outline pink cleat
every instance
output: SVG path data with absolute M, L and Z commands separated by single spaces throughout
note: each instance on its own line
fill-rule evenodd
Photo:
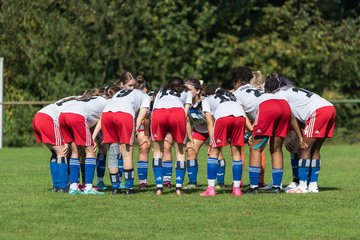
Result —
M 244 194 L 241 190 L 240 187 L 233 187 L 232 191 L 232 195 L 235 196 L 240 196 Z
M 78 187 L 82 192 L 85 188 L 85 184 L 84 183 L 80 184 L 79 182 Z
M 200 196 L 209 197 L 216 196 L 216 194 L 215 187 L 209 187 L 211 186 L 207 187 L 205 191 L 199 194 Z

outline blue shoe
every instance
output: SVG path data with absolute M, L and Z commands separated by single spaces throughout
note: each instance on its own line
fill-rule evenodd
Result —
M 107 188 L 107 186 L 103 183 L 105 182 L 101 181 L 97 184 L 97 188 L 102 190 L 106 190 Z
M 89 189 L 91 190 L 85 190 L 81 193 L 84 195 L 104 195 L 104 193 L 102 192 L 100 192 L 96 190 L 93 188 Z
M 70 189 L 69 192 L 70 195 L 77 195 L 82 194 L 82 191 L 79 189 L 75 189 L 77 190 Z

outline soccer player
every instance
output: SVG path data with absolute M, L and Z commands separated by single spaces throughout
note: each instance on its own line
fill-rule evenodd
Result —
M 33 131 L 37 142 L 40 142 L 46 145 L 50 150 L 52 154 L 50 160 L 50 171 L 52 179 L 53 186 L 50 191 L 57 192 L 67 192 L 67 177 L 68 173 L 67 156 L 67 152 L 64 144 L 63 137 L 60 130 L 59 120 L 59 116 L 63 108 L 72 101 L 76 99 L 76 97 L 68 97 L 46 106 L 39 110 L 35 115 L 32 124 Z
M 106 104 L 106 98 L 99 95 L 98 89 L 93 89 L 92 91 L 84 95 L 76 101 L 72 102 L 65 106 L 60 115 L 59 119 L 61 131 L 64 137 L 64 141 L 69 144 L 71 150 L 70 167 L 70 187 L 69 194 L 105 194 L 94 189 L 92 184 L 96 165 L 96 158 L 94 148 L 93 149 L 94 143 L 91 136 L 91 128 L 95 126 Z M 79 180 L 78 178 L 79 174 L 80 165 L 78 148 L 85 150 L 85 188 L 83 192 L 78 188 Z
M 95 129 L 93 134 L 93 138 L 101 128 L 104 136 L 104 142 L 109 144 L 116 143 L 120 143 L 120 150 L 124 163 L 124 174 L 126 189 L 124 193 L 127 194 L 134 194 L 133 181 L 134 183 L 134 169 L 132 156 L 133 154 L 133 144 L 135 132 L 139 129 L 141 124 L 147 113 L 150 103 L 150 97 L 140 90 L 134 88 L 136 81 L 130 72 L 126 72 L 121 75 L 120 79 L 123 84 L 121 90 L 116 93 L 108 102 L 105 107 L 100 120 Z M 111 178 L 113 189 L 113 194 L 122 193 L 119 189 L 118 169 L 116 163 L 109 163 L 109 169 L 111 174 Z M 138 116 L 135 122 L 135 116 L 138 112 Z
M 206 98 L 202 101 L 210 139 L 211 147 L 207 165 L 208 187 L 200 196 L 216 196 L 215 183 L 216 175 L 218 167 L 218 157 L 222 147 L 227 145 L 227 140 L 230 139 L 232 158 L 233 185 L 232 194 L 234 196 L 240 196 L 243 194 L 240 188 L 242 172 L 242 165 L 241 152 L 244 145 L 244 137 L 245 125 L 249 130 L 253 130 L 251 124 L 244 111 L 234 95 L 229 92 L 223 90 L 216 84 L 210 84 L 206 87 L 205 92 Z
M 170 132 L 173 139 L 177 159 L 176 170 L 176 195 L 183 195 L 184 193 L 182 187 L 186 170 L 185 153 L 184 143 L 186 139 L 186 116 L 192 102 L 192 95 L 185 85 L 183 79 L 179 77 L 172 77 L 168 79 L 168 84 L 157 93 L 154 103 L 151 121 L 151 131 L 153 143 L 153 167 L 156 184 L 156 189 L 154 193 L 157 195 L 163 195 L 163 175 L 162 171 L 163 165 L 162 160 L 164 152 L 164 141 L 167 133 Z
M 320 149 L 325 140 L 332 137 L 335 125 L 336 115 L 335 107 L 329 102 L 313 92 L 301 88 L 293 87 L 291 82 L 283 76 L 275 73 L 268 78 L 273 79 L 277 79 L 279 82 L 276 89 L 280 89 L 279 94 L 283 95 L 286 98 L 290 105 L 293 115 L 305 126 L 303 131 L 304 137 L 303 142 L 309 147 L 305 148 L 300 148 L 299 153 L 298 172 L 299 170 L 299 185 L 296 187 L 288 190 L 287 193 L 305 193 L 310 192 L 315 193 L 319 192 L 318 185 L 318 176 L 320 169 Z M 308 183 L 308 176 L 310 172 L 310 180 Z

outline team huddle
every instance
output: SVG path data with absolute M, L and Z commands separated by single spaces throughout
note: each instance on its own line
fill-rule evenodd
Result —
M 320 169 L 320 149 L 326 138 L 331 138 L 334 131 L 336 112 L 332 104 L 315 93 L 294 86 L 292 82 L 284 76 L 274 73 L 265 78 L 259 71 L 253 71 L 248 67 L 239 67 L 234 70 L 232 79 L 235 89 L 228 91 L 213 83 L 205 84 L 200 80 L 193 78 L 170 77 L 165 86 L 154 92 L 148 92 L 148 84 L 142 76 L 135 77 L 129 72 L 124 72 L 113 85 L 105 88 L 87 90 L 83 95 L 67 97 L 45 107 L 36 113 L 32 125 L 37 142 L 43 143 L 51 150 L 50 167 L 54 192 L 67 192 L 71 194 L 103 194 L 107 187 L 103 182 L 107 164 L 112 188 L 112 194 L 133 194 L 135 176 L 133 154 L 135 138 L 139 147 L 137 163 L 137 173 L 140 190 L 148 188 L 149 153 L 151 148 L 153 153 L 152 165 L 156 187 L 154 191 L 154 195 L 164 195 L 164 188 L 172 188 L 173 164 L 175 167 L 175 195 L 183 195 L 189 189 L 197 187 L 198 163 L 198 153 L 205 142 L 209 140 L 209 146 L 207 160 L 207 175 L 208 187 L 199 196 L 216 196 L 216 189 L 224 187 L 225 161 L 221 148 L 230 144 L 232 163 L 232 196 L 243 196 L 242 184 L 244 153 L 244 145 L 249 145 L 250 154 L 249 169 L 250 186 L 245 193 L 257 194 L 263 191 L 294 193 L 318 193 L 318 176 Z M 282 149 L 284 145 L 291 154 L 291 160 L 293 180 L 283 190 L 282 185 L 284 159 Z M 264 182 L 264 150 L 268 143 L 272 161 L 272 183 L 266 186 Z M 171 149 L 173 144 L 177 163 L 173 163 Z M 97 172 L 97 186 L 92 185 Z M 183 186 L 187 172 L 188 184 Z

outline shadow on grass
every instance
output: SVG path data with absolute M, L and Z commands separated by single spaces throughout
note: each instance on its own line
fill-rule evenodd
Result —
M 343 190 L 341 188 L 337 187 L 319 187 L 319 190 L 320 192 L 325 191 L 338 191 Z

